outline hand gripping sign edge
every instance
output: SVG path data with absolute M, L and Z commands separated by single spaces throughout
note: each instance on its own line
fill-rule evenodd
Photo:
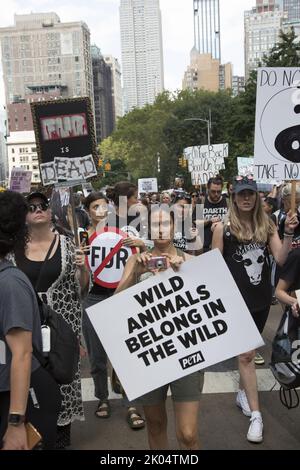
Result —
M 128 235 L 117 227 L 107 227 L 97 232 L 93 233 L 89 239 L 89 243 L 92 247 L 94 240 L 100 236 L 105 233 L 116 233 L 116 239 L 119 234 L 121 237 L 117 242 L 113 248 L 109 253 L 102 261 L 100 265 L 99 265 L 94 271 L 92 267 L 91 258 L 93 250 L 91 250 L 91 254 L 86 257 L 86 261 L 87 265 L 92 273 L 94 277 L 94 281 L 96 284 L 106 288 L 113 289 L 117 288 L 121 278 L 123 270 L 121 273 L 120 278 L 116 281 L 112 282 L 108 282 L 98 277 L 99 275 L 110 262 L 114 256 L 118 253 L 122 246 L 124 239 L 128 237 Z M 134 247 L 122 247 L 132 254 L 137 253 L 137 249 Z

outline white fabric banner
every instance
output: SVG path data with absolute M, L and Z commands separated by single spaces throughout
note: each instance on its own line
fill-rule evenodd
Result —
M 178 273 L 170 269 L 130 288 L 123 292 L 87 309 L 87 313 L 130 400 L 134 399 L 152 390 L 189 374 L 263 345 L 263 341 L 219 250 L 214 250 L 184 263 Z

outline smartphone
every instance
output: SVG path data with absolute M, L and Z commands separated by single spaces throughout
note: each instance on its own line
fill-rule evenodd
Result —
M 41 435 L 33 425 L 29 422 L 25 424 L 25 425 L 27 437 L 27 444 L 29 449 L 31 450 L 35 448 L 38 443 L 42 440 L 42 436 Z
M 148 269 L 159 269 L 157 270 L 167 269 L 167 258 L 163 256 L 159 257 L 153 257 L 147 261 L 147 265 Z
M 79 233 L 79 237 L 81 246 L 85 247 L 89 245 L 89 235 L 87 231 L 80 231 Z M 88 255 L 91 253 L 89 251 L 85 251 L 85 254 Z

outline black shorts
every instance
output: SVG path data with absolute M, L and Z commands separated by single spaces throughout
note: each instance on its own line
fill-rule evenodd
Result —
M 253 319 L 260 333 L 262 333 L 268 318 L 269 313 L 270 309 L 270 306 L 269 306 L 264 309 L 256 312 L 250 312 Z

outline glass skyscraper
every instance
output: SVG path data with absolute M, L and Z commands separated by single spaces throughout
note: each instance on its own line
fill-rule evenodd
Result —
M 220 15 L 219 0 L 193 0 L 194 6 L 194 46 L 200 54 L 211 54 L 214 60 L 215 59 L 221 60 L 220 31 Z

